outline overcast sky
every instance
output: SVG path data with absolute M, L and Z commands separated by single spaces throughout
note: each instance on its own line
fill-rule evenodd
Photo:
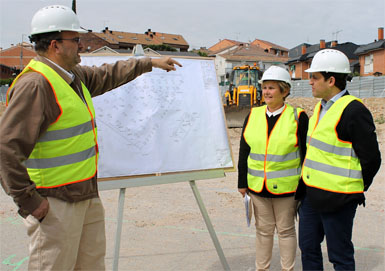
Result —
M 304 42 L 312 44 L 319 43 L 320 38 L 329 41 L 337 39 L 341 43 L 349 41 L 358 44 L 367 44 L 378 38 L 377 29 L 385 26 L 385 0 L 270 0 L 266 1 L 256 0 L 197 0 L 193 1 L 181 0 L 110 0 L 106 1 L 96 0 L 77 0 L 77 12 L 82 27 L 98 32 L 108 26 L 110 30 L 143 33 L 149 29 L 156 32 L 179 34 L 183 36 L 189 44 L 190 48 L 209 47 L 213 45 L 221 39 L 232 39 L 245 42 L 252 41 L 256 38 L 272 42 L 290 49 Z M 30 22 L 33 15 L 39 8 L 53 4 L 60 4 L 72 7 L 72 0 L 0 0 L 0 22 L 1 26 L 0 39 L 0 47 L 7 48 L 23 40 L 28 41 L 27 37 L 30 33 Z

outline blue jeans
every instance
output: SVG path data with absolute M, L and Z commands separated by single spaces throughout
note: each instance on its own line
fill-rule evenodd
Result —
M 299 210 L 299 245 L 301 252 L 301 257 L 303 270 L 323 270 L 323 261 L 322 257 L 321 244 L 326 235 L 327 248 L 329 260 L 333 265 L 335 270 L 355 270 L 354 251 L 352 240 L 353 221 L 356 213 L 357 203 L 349 203 L 341 209 L 335 212 L 325 213 L 315 211 L 305 197 Z

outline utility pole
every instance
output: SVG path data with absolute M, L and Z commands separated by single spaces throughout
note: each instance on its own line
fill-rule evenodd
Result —
M 20 73 L 23 69 L 23 38 L 25 34 L 22 34 L 22 36 L 20 46 Z

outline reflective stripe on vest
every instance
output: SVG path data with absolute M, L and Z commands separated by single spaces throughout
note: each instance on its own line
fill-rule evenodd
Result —
M 362 193 L 364 188 L 360 161 L 352 147 L 351 142 L 346 142 L 339 140 L 335 128 L 338 124 L 341 116 L 346 107 L 351 102 L 358 99 L 350 95 L 345 95 L 336 101 L 326 113 L 319 123 L 317 124 L 320 108 L 320 103 L 317 104 L 314 111 L 314 115 L 310 118 L 307 142 L 307 152 L 302 172 L 303 179 L 306 185 L 328 191 L 339 193 Z
M 82 124 L 81 124 L 74 127 L 51 131 L 47 131 L 42 137 L 38 139 L 38 142 L 42 142 L 49 141 L 58 140 L 68 138 L 75 136 L 80 135 L 93 130 L 93 127 L 92 122 L 87 122 Z M 94 125 L 96 128 L 96 124 L 94 121 Z
M 301 170 L 300 168 L 292 168 L 294 169 L 290 169 L 278 171 L 266 172 L 266 177 L 267 179 L 280 178 L 291 176 L 300 176 Z M 265 172 L 260 170 L 255 170 L 248 168 L 248 173 L 253 176 L 262 178 L 265 176 Z
M 357 158 L 358 158 L 353 148 L 341 147 L 336 146 L 332 145 L 326 143 L 316 139 L 317 138 L 312 138 L 311 142 L 309 143 L 310 136 L 307 136 L 307 141 L 310 146 L 313 146 L 319 149 L 332 154 L 336 154 L 344 156 L 351 156 Z
M 252 159 L 258 161 L 264 161 L 266 157 L 266 161 L 281 162 L 283 162 L 295 159 L 299 157 L 299 153 L 297 151 L 295 152 L 290 153 L 283 155 L 278 155 L 270 154 L 264 155 L 266 154 L 260 154 L 250 153 L 251 160 Z
M 57 167 L 76 163 L 81 162 L 92 157 L 96 155 L 95 146 L 90 148 L 83 151 L 72 154 L 52 158 L 38 159 L 29 159 L 24 162 L 25 166 L 31 169 L 44 169 Z
M 300 157 L 297 145 L 298 138 L 296 134 L 298 126 L 294 116 L 294 108 L 286 104 L 285 108 L 268 137 L 267 132 L 266 106 L 255 108 L 252 109 L 243 135 L 247 143 L 251 149 L 248 159 L 248 188 L 258 193 L 262 190 L 265 182 L 268 191 L 274 194 L 280 194 L 291 193 L 295 191 L 300 177 Z M 297 108 L 297 115 L 303 110 Z
M 37 72 L 44 76 L 51 86 L 61 113 L 56 121 L 51 124 L 43 135 L 38 139 L 30 156 L 24 163 L 27 168 L 31 180 L 35 183 L 37 188 L 49 188 L 56 187 L 87 180 L 95 176 L 97 169 L 97 132 L 94 118 L 95 114 L 90 94 L 82 82 L 83 95 L 87 104 L 85 104 L 82 100 L 66 82 L 51 68 L 44 63 L 32 60 L 19 76 L 15 80 L 14 84 L 20 76 L 27 72 Z

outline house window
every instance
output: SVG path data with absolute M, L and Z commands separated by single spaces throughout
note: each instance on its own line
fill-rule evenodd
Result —
M 366 56 L 365 55 L 364 66 L 364 74 L 372 73 L 373 71 L 373 54 L 371 54 Z
M 291 64 L 290 69 L 292 73 L 292 77 L 291 75 L 292 78 L 296 78 L 296 72 L 295 74 L 296 66 L 297 65 L 292 65 Z

